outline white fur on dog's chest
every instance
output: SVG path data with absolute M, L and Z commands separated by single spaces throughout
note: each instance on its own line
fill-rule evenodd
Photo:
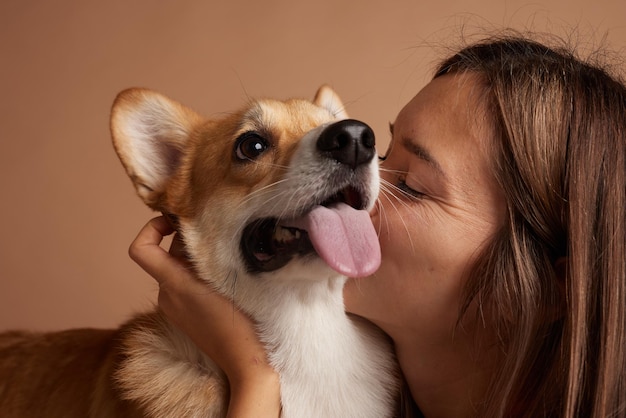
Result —
M 293 285 L 269 305 L 272 309 L 262 313 L 260 321 L 261 335 L 268 348 L 271 364 L 281 375 L 281 395 L 283 406 L 282 418 L 330 417 L 355 418 L 381 418 L 389 415 L 394 401 L 392 394 L 396 391 L 396 378 L 390 370 L 394 370 L 391 348 L 385 339 L 373 330 L 364 329 L 364 325 L 353 322 L 344 311 L 342 289 L 345 279 L 337 277 L 321 283 L 304 283 L 297 291 Z

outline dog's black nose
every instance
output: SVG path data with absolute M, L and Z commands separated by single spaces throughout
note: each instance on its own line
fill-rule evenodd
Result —
M 332 124 L 325 128 L 320 135 L 317 141 L 317 149 L 324 154 L 333 159 L 354 169 L 361 164 L 365 164 L 371 161 L 375 154 L 375 138 L 374 133 L 370 127 L 364 123 L 353 119 L 346 119 Z

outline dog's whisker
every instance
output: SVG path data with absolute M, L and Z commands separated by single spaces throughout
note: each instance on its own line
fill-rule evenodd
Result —
M 271 213 L 277 213 L 276 218 L 278 219 L 282 219 L 286 217 L 286 212 L 288 208 L 298 207 L 300 206 L 294 206 L 291 204 L 294 194 L 298 192 L 298 188 L 288 189 L 290 190 L 283 190 L 278 194 L 271 199 L 263 203 L 268 203 L 273 200 L 273 205 L 267 210 Z M 282 210 L 278 210 L 278 206 L 282 206 Z M 284 197 L 290 193 L 292 195 L 288 197 Z
M 421 199 L 413 195 L 386 180 L 381 179 L 381 188 L 385 187 L 384 188 L 398 200 L 408 207 L 411 207 L 408 203 L 399 198 L 394 192 L 397 192 L 404 197 L 412 201 L 418 201 Z M 401 174 L 406 174 L 406 172 L 397 171 L 396 173 Z
M 396 212 L 403 225 L 405 231 L 409 240 L 410 245 L 413 252 L 415 251 L 415 249 L 411 234 L 403 216 L 400 216 L 400 211 L 398 207 L 395 202 L 401 203 L 404 207 L 412 210 L 409 205 L 408 205 L 399 198 L 388 188 L 388 184 L 385 184 L 384 180 L 381 184 L 381 196 L 385 198 Z
M 378 214 L 380 215 L 378 217 L 377 234 L 380 241 L 382 230 L 383 217 L 385 220 L 387 220 L 384 204 L 383 206 L 382 203 L 379 198 L 377 198 L 375 204 L 375 209 Z
M 389 218 L 386 207 L 381 200 L 384 196 L 386 200 L 388 198 L 385 194 L 386 192 L 384 188 L 381 183 L 381 191 L 380 195 L 378 199 L 378 203 L 380 216 L 379 227 L 379 239 L 382 232 L 382 226 L 383 218 L 385 223 L 387 234 L 387 239 L 391 238 L 390 237 L 390 231 Z
M 303 200 L 308 199 L 309 196 L 306 195 L 306 193 L 302 193 L 302 190 L 307 188 L 305 186 L 301 186 L 295 190 L 294 191 L 291 196 L 289 200 L 289 206 L 292 207 L 303 207 Z M 296 203 L 294 204 L 292 203 L 296 196 L 296 194 L 299 195 L 299 196 Z
M 275 190 L 268 189 L 271 186 L 276 186 L 277 184 L 287 180 L 282 180 L 274 183 L 265 187 L 263 192 L 258 194 L 260 195 L 274 193 L 270 196 L 264 199 L 261 204 L 264 206 L 266 206 L 273 202 L 272 206 L 265 209 L 268 213 L 273 213 L 276 211 L 276 207 L 286 200 L 281 198 L 288 192 L 284 190 L 279 191 L 277 194 Z M 237 235 L 239 235 L 248 224 L 253 221 L 257 215 L 251 215 L 243 222 L 242 222 L 237 230 Z M 241 206 L 246 203 L 252 199 L 247 199 L 243 201 L 237 206 Z M 281 218 L 278 215 L 277 218 Z M 261 190 L 255 191 L 260 192 Z
M 267 167 L 283 170 L 285 171 L 289 169 L 288 165 L 273 163 L 275 162 L 260 161 L 249 159 L 247 160 L 251 162 L 258 166 L 262 166 Z
M 288 179 L 281 179 L 277 181 L 262 187 L 262 188 L 253 191 L 248 195 L 239 203 L 238 207 L 239 207 L 247 203 L 251 200 L 255 199 L 259 199 L 259 197 L 270 193 L 274 193 L 273 189 L 279 186 L 280 184 L 288 181 Z
M 409 174 L 409 172 L 405 170 L 401 170 L 391 169 L 384 167 L 380 166 L 379 169 L 381 173 L 387 173 L 395 175 L 403 175 L 405 176 Z
M 288 197 L 280 201 L 275 203 L 273 210 L 276 210 L 278 205 L 281 204 L 284 206 L 277 217 L 279 219 L 283 219 L 287 217 L 287 213 L 288 208 L 292 208 L 296 207 L 298 208 L 303 207 L 302 203 L 302 199 L 310 197 L 304 193 L 300 193 L 305 186 L 299 186 L 291 190 L 291 195 Z M 294 204 L 293 201 L 296 195 L 300 195 L 299 199 L 297 204 Z M 285 195 L 287 192 L 285 190 Z
M 281 180 L 274 183 L 269 184 L 259 189 L 254 190 L 247 195 L 239 204 L 240 206 L 246 204 L 252 200 L 262 200 L 264 196 L 270 194 L 275 193 L 274 189 L 278 187 L 278 185 L 287 180 Z

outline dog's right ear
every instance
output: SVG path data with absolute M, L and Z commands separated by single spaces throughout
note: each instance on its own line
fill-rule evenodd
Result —
M 169 180 L 179 167 L 191 132 L 203 120 L 197 113 L 179 103 L 151 90 L 134 88 L 120 92 L 113 103 L 110 124 L 114 147 L 127 173 L 133 182 L 138 194 L 146 204 L 156 210 L 164 210 L 160 206 L 160 201 Z
M 313 102 L 315 104 L 326 109 L 338 119 L 347 119 L 348 115 L 345 109 L 345 107 L 339 96 L 330 86 L 326 85 L 322 85 L 318 90 L 315 95 Z

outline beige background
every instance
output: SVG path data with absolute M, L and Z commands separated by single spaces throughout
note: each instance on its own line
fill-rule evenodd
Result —
M 383 145 L 388 139 L 387 126 L 401 107 L 427 81 L 435 59 L 445 53 L 445 46 L 457 44 L 460 34 L 504 26 L 568 34 L 574 27 L 586 49 L 602 41 L 616 51 L 626 48 L 626 0 L 556 0 L 536 2 L 510 0 L 390 1 L 291 0 L 241 1 L 187 1 L 129 0 L 85 1 L 3 0 L 0 6 L 0 208 L 3 238 L 0 247 L 0 329 L 19 328 L 46 330 L 84 326 L 114 326 L 131 313 L 149 307 L 156 299 L 156 284 L 127 258 L 128 245 L 151 214 L 136 197 L 110 145 L 108 122 L 109 107 L 117 92 L 129 86 L 146 86 L 168 94 L 207 115 L 233 110 L 250 96 L 311 97 L 320 83 L 330 83 L 342 96 L 351 115 L 371 123 Z

